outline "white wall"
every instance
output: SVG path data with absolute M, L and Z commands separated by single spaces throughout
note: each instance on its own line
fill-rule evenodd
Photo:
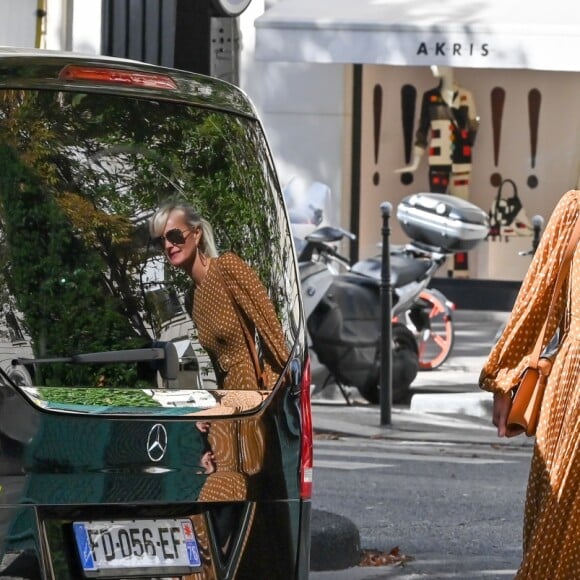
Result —
M 75 51 L 88 54 L 101 54 L 102 20 L 102 4 L 101 0 L 74 0 L 74 7 L 72 15 L 72 50 Z
M 351 67 L 342 65 L 319 65 L 257 62 L 254 58 L 254 21 L 264 10 L 264 0 L 254 0 L 240 18 L 240 25 L 242 37 L 242 55 L 240 85 L 253 101 L 263 123 L 270 143 L 282 186 L 296 176 L 308 182 L 321 181 L 329 185 L 335 198 L 334 215 L 328 216 L 330 221 L 349 227 L 349 218 L 340 208 L 349 205 L 350 193 L 348 189 L 350 182 L 350 134 L 352 119 L 351 96 L 352 92 Z
M 36 32 L 36 18 L 37 0 L 2 0 L 0 3 L 0 46 L 23 47 L 30 48 L 35 46 Z
M 45 0 L 46 16 L 43 20 L 40 37 L 37 42 L 37 24 L 36 11 L 40 4 L 37 0 L 0 0 L 0 46 L 24 47 L 29 48 L 35 47 L 54 50 L 73 50 L 88 54 L 98 54 L 101 50 L 101 0 Z
M 71 50 L 72 46 L 72 15 L 74 7 L 74 2 L 66 0 L 47 0 L 47 14 L 45 32 L 41 48 L 56 50 Z
M 45 42 L 44 48 L 56 50 L 70 50 L 86 54 L 101 54 L 101 38 L 102 4 L 101 0 L 47 0 L 47 20 Z
M 481 122 L 474 149 L 469 200 L 488 211 L 498 190 L 489 180 L 494 172 L 515 181 L 528 219 L 538 213 L 547 219 L 562 193 L 578 184 L 580 172 L 580 108 L 576 103 L 580 80 L 580 73 L 485 69 L 455 69 L 456 81 L 473 92 Z M 244 47 L 242 86 L 254 100 L 265 124 L 283 185 L 295 174 L 307 180 L 324 181 L 330 185 L 337 201 L 338 221 L 345 226 L 349 225 L 351 129 L 352 117 L 352 83 L 350 65 L 318 65 L 256 62 L 253 58 L 254 31 L 253 20 L 263 12 L 264 0 L 255 0 L 243 16 Z M 417 191 L 429 191 L 426 154 L 411 185 L 403 185 L 394 170 L 405 165 L 400 96 L 402 84 L 413 84 L 417 90 L 416 129 L 422 92 L 437 85 L 428 67 L 399 67 L 383 65 L 364 65 L 362 131 L 360 253 L 363 258 L 375 253 L 381 230 L 380 202 L 388 199 L 395 207 L 403 197 Z M 528 261 L 518 255 L 518 251 L 530 247 L 531 239 L 511 239 L 511 245 L 504 244 L 497 249 L 487 243 L 469 254 L 471 277 L 506 279 L 521 279 L 527 268 Z M 494 160 L 490 93 L 498 85 L 506 90 L 498 162 Z M 532 164 L 527 96 L 531 89 L 538 89 L 542 96 L 535 168 Z M 373 86 L 378 83 L 383 87 L 382 116 L 378 158 L 375 162 L 373 126 Z M 408 240 L 395 220 L 391 219 L 392 243 L 402 243 Z M 532 189 L 526 181 L 533 175 L 538 178 L 538 186 Z M 380 181 L 376 185 L 371 177 L 379 173 Z

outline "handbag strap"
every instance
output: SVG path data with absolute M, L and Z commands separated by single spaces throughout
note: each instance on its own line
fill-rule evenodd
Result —
M 515 198 L 519 198 L 518 189 L 516 184 L 514 180 L 510 178 L 505 178 L 501 183 L 498 189 L 498 199 L 500 199 L 503 188 L 506 184 L 510 184 L 512 187 L 512 197 Z
M 558 297 L 564 281 L 568 274 L 570 266 L 580 235 L 580 219 L 577 219 L 573 232 L 568 242 L 560 268 L 558 272 L 551 299 L 547 315 L 541 331 L 538 337 L 530 358 L 530 366 L 537 367 L 541 352 L 544 336 L 550 319 L 555 308 Z
M 216 268 L 218 273 L 222 280 L 225 289 L 229 296 L 237 315 L 244 334 L 247 345 L 251 355 L 258 383 L 258 387 L 263 390 L 264 388 L 264 372 L 260 363 L 256 348 L 254 339 L 251 336 L 248 328 L 246 324 L 244 316 L 238 303 L 221 270 L 220 262 L 216 259 Z
M 501 196 L 505 183 L 510 183 L 513 189 L 512 198 L 518 200 L 519 200 L 518 192 L 516 183 L 510 178 L 506 178 L 501 181 L 496 193 L 495 200 L 492 205 L 492 208 L 489 213 L 489 217 L 493 220 L 492 227 L 499 227 L 500 223 L 500 219 L 498 217 L 498 211 L 502 197 Z M 493 235 L 499 235 L 499 231 L 498 234 Z

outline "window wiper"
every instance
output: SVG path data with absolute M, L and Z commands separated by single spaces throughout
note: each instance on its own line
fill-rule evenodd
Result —
M 12 360 L 12 365 L 30 365 L 64 363 L 75 364 L 97 364 L 143 362 L 161 361 L 158 365 L 154 365 L 159 372 L 163 381 L 163 388 L 178 388 L 179 357 L 175 345 L 171 342 L 158 341 L 152 343 L 151 347 L 147 348 L 133 349 L 76 354 L 68 357 L 26 358 L 17 358 Z

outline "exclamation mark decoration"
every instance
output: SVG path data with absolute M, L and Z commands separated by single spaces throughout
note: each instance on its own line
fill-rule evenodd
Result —
M 381 85 L 376 84 L 373 93 L 373 125 L 374 147 L 374 155 L 375 167 L 378 163 L 380 138 L 381 130 L 382 111 L 383 91 Z M 379 185 L 380 181 L 380 175 L 378 171 L 375 171 L 372 179 L 375 186 Z
M 539 90 L 534 88 L 529 91 L 528 96 L 529 125 L 530 131 L 531 168 L 535 169 L 537 149 L 537 143 L 539 123 L 539 119 L 541 104 L 541 94 Z M 528 187 L 532 189 L 536 188 L 538 185 L 538 180 L 537 176 L 532 174 L 528 177 L 527 182 Z
M 415 120 L 415 113 L 417 94 L 417 89 L 412 85 L 406 84 L 401 87 L 401 105 L 402 123 L 404 146 L 405 164 L 409 165 L 411 161 L 411 157 L 413 141 L 413 132 Z M 403 185 L 410 185 L 413 181 L 413 173 L 409 172 L 403 172 L 400 178 Z
M 492 126 L 494 165 L 497 170 L 499 159 L 503 113 L 505 101 L 505 90 L 501 87 L 494 87 L 491 92 L 491 104 Z M 490 176 L 490 182 L 493 187 L 497 188 L 502 184 L 502 174 L 496 171 Z

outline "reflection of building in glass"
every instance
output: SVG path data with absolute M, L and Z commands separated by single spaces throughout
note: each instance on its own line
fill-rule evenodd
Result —
M 4 315 L 5 319 L 12 342 L 21 342 L 25 340 L 24 336 L 21 329 L 16 316 L 11 308 L 4 308 Z
M 199 342 L 196 328 L 188 312 L 192 304 L 186 304 L 185 298 L 179 296 L 175 289 L 166 281 L 164 269 L 166 261 L 158 256 L 148 260 L 142 275 L 143 284 L 146 288 L 146 300 L 150 311 L 155 313 L 156 319 L 155 323 L 160 324 L 159 340 L 173 342 L 177 349 L 180 367 L 178 377 L 180 388 L 195 388 L 204 389 L 217 387 L 217 382 L 210 358 Z
M 197 336 L 197 332 L 191 318 L 182 306 L 180 313 L 167 320 L 160 333 L 160 340 L 173 342 L 177 349 L 179 360 L 179 383 L 181 388 L 217 388 L 217 382 L 212 364 L 209 356 L 200 344 Z
M 0 316 L 0 366 L 17 385 L 31 385 L 32 381 L 31 377 L 27 369 L 21 365 L 14 365 L 13 361 L 18 358 L 28 358 L 32 357 L 32 349 L 30 339 L 25 335 L 14 311 L 8 304 L 5 304 L 2 311 L 3 316 Z

